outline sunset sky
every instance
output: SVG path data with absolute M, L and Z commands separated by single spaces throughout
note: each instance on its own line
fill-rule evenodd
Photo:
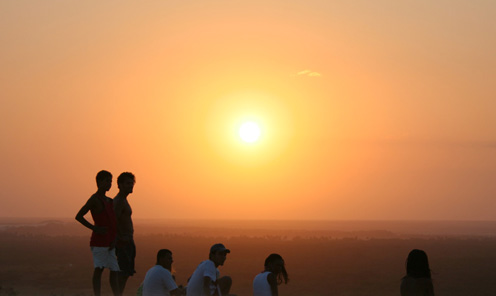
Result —
M 95 176 L 100 169 L 110 170 L 115 177 L 109 197 L 118 193 L 116 178 L 123 170 L 135 173 L 137 180 L 134 193 L 129 196 L 134 218 L 297 219 L 402 219 L 495 220 L 496 207 L 496 0 L 338 1 L 322 0 L 182 1 L 169 0 L 129 1 L 6 0 L 0 2 L 0 217 L 72 217 L 96 189 Z M 245 144 L 237 134 L 241 123 L 255 121 L 262 131 L 259 141 Z

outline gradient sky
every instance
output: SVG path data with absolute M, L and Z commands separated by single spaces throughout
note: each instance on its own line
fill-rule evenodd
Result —
M 493 220 L 496 216 L 496 2 L 491 0 L 339 1 L 316 0 L 294 1 L 271 0 L 257 1 L 125 1 L 9 0 L 0 2 L 0 162 L 0 216 L 73 217 L 96 188 L 94 177 L 101 168 L 112 172 L 115 179 L 109 197 L 117 193 L 116 177 L 123 171 L 132 171 L 137 177 L 135 191 L 129 198 L 136 218 L 343 219 L 470 219 Z M 242 144 L 235 131 L 246 119 L 260 123 L 263 138 L 254 145 Z

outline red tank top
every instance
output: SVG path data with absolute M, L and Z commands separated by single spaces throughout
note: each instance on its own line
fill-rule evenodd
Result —
M 99 200 L 103 202 L 104 208 L 101 212 L 96 214 L 91 212 L 95 227 L 96 226 L 107 227 L 107 232 L 103 234 L 100 234 L 93 232 L 90 241 L 90 246 L 99 247 L 108 247 L 115 240 L 117 232 L 116 222 L 116 218 L 113 207 L 113 200 L 109 199 L 105 200 L 103 197 L 98 197 Z

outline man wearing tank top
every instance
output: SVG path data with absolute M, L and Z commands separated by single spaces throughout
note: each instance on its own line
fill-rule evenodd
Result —
M 92 252 L 94 265 L 94 270 L 92 282 L 94 294 L 99 296 L 101 292 L 101 277 L 104 268 L 110 268 L 110 284 L 114 295 L 120 295 L 118 287 L 118 275 L 119 267 L 117 262 L 115 250 L 116 228 L 116 220 L 113 208 L 113 203 L 112 199 L 106 196 L 106 192 L 111 188 L 112 180 L 112 176 L 110 172 L 102 170 L 97 174 L 96 179 L 98 189 L 96 193 L 91 196 L 78 212 L 75 219 L 86 227 L 92 230 L 92 235 L 90 241 L 90 247 Z M 90 211 L 95 224 L 92 224 L 83 217 Z

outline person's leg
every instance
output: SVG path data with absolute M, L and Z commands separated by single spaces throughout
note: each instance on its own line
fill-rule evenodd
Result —
M 96 296 L 100 296 L 101 292 L 101 278 L 103 270 L 103 268 L 95 268 L 94 271 L 92 280 L 93 286 L 94 295 Z
M 232 280 L 230 276 L 226 276 L 219 278 L 217 281 L 217 283 L 220 289 L 221 294 L 224 295 L 228 295 L 230 291 L 230 289 L 232 285 Z
M 121 292 L 119 286 L 119 266 L 117 261 L 116 252 L 115 248 L 114 248 L 108 251 L 108 266 L 110 270 L 110 274 L 109 279 L 111 288 L 114 296 L 120 296 Z
M 116 248 L 117 259 L 120 270 L 118 274 L 118 286 L 120 294 L 122 295 L 126 285 L 126 283 L 130 275 L 134 274 L 134 256 L 135 252 L 134 245 L 135 244 L 130 243 L 123 245 Z
M 121 292 L 119 286 L 118 271 L 112 271 L 111 269 L 109 279 L 111 288 L 114 296 L 120 296 L 121 294 Z
M 94 270 L 92 281 L 94 295 L 99 296 L 101 293 L 101 279 L 104 267 L 106 266 L 106 249 L 101 247 L 92 247 L 94 246 L 90 247 L 92 253 Z
M 127 280 L 129 277 L 128 275 L 122 274 L 122 271 L 118 276 L 118 282 L 119 294 L 122 295 L 126 285 Z

